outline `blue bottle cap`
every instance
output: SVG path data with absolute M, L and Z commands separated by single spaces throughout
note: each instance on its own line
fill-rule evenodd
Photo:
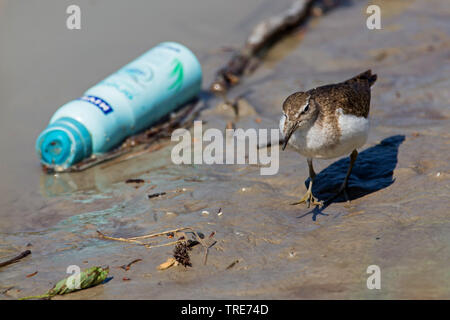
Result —
M 51 124 L 41 133 L 36 142 L 36 150 L 40 158 L 42 163 L 48 166 L 53 167 L 59 166 L 65 169 L 91 155 L 92 151 L 92 139 L 88 130 L 79 122 L 70 118 L 60 118 Z

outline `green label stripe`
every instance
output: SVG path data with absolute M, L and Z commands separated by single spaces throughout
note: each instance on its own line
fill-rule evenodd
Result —
M 184 74 L 183 70 L 183 67 L 182 62 L 175 58 L 172 62 L 173 68 L 170 74 L 170 78 L 175 78 L 173 83 L 170 85 L 169 90 L 175 89 L 175 91 L 181 90 L 180 89 L 183 83 Z

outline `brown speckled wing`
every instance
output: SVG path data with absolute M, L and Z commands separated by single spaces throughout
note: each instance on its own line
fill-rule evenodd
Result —
M 370 90 L 371 82 L 369 81 L 370 77 L 361 77 L 362 74 L 341 83 L 323 86 L 307 91 L 311 96 L 311 98 L 319 107 L 325 117 L 332 116 L 337 109 L 341 108 L 344 114 L 351 114 L 353 115 L 367 118 L 369 113 L 370 105 Z

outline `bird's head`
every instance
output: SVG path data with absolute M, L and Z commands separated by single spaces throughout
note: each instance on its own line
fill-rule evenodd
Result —
M 289 140 L 294 132 L 298 129 L 306 127 L 312 123 L 317 116 L 318 109 L 314 103 L 310 103 L 310 94 L 303 92 L 298 92 L 288 96 L 286 100 L 284 101 L 282 109 L 283 113 L 280 122 L 280 129 L 282 134 L 284 138 L 283 150 L 284 150 Z

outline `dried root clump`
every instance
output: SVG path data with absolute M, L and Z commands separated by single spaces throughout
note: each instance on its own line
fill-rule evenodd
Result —
M 185 267 L 190 266 L 188 267 L 193 267 L 190 261 L 190 257 L 188 251 L 192 251 L 191 246 L 190 246 L 185 242 L 184 241 L 179 243 L 175 246 L 173 253 L 173 255 L 177 262 L 184 266 Z
M 158 266 L 158 270 L 165 270 L 173 266 L 180 264 L 186 267 L 188 266 L 192 267 L 192 265 L 189 254 L 193 247 L 199 244 L 205 249 L 203 261 L 206 266 L 209 249 L 218 242 L 214 239 L 215 232 L 214 230 L 206 240 L 203 233 L 197 233 L 192 227 L 184 227 L 175 229 L 141 236 L 126 238 L 121 238 L 109 236 L 97 230 L 98 236 L 102 239 L 118 241 L 137 244 L 138 245 L 144 246 L 149 249 L 175 245 L 172 257 L 170 258 L 164 263 Z M 151 243 L 141 242 L 145 239 L 150 239 L 159 238 L 162 237 L 172 239 L 173 241 L 162 243 Z M 137 259 L 128 265 L 121 266 L 125 271 L 131 264 L 141 259 Z M 191 239 L 188 239 L 188 234 L 191 235 Z M 173 240 L 175 237 L 177 240 Z

